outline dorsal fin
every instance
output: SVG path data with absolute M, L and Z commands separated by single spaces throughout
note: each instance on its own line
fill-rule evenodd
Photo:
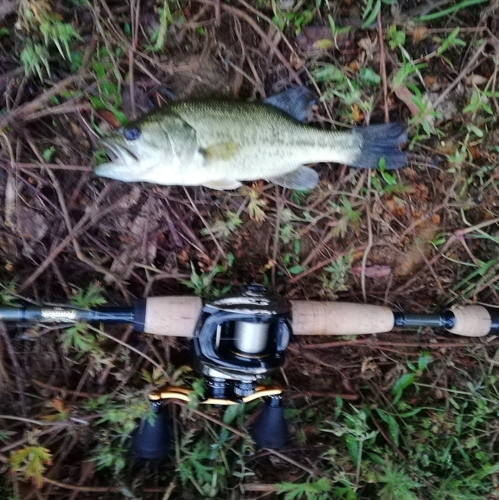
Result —
M 271 105 L 290 115 L 299 121 L 305 121 L 316 99 L 313 94 L 308 88 L 302 86 L 288 89 L 280 93 L 263 100 L 264 103 Z

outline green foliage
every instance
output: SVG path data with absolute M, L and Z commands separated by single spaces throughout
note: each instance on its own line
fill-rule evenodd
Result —
M 37 488 L 41 488 L 43 484 L 43 474 L 47 466 L 52 464 L 52 456 L 49 450 L 41 446 L 28 446 L 13 452 L 9 460 L 9 463 L 12 471 L 16 473 L 21 472 L 27 480 L 32 480 Z
M 345 121 L 355 123 L 359 121 L 361 117 L 361 113 L 367 113 L 371 111 L 372 107 L 372 91 L 380 87 L 381 79 L 377 73 L 370 67 L 361 68 L 359 72 L 352 75 L 348 68 L 340 68 L 333 64 L 327 63 L 320 63 L 311 72 L 316 82 L 324 84 L 324 89 L 322 95 L 321 100 L 326 102 L 333 101 L 339 106 L 338 111 L 340 115 Z
M 399 379 L 397 379 L 392 387 L 391 391 L 394 396 L 393 404 L 396 404 L 401 398 L 404 390 L 413 385 L 417 378 L 421 376 L 426 369 L 431 360 L 429 354 L 425 353 L 419 357 L 417 369 L 412 363 L 408 362 L 407 361 L 407 365 L 411 371 L 402 375 Z
M 214 296 L 220 296 L 226 294 L 231 289 L 231 284 L 221 288 L 213 287 L 213 281 L 216 275 L 227 270 L 225 267 L 221 265 L 214 266 L 209 273 L 202 273 L 198 274 L 193 263 L 191 261 L 191 275 L 190 280 L 181 280 L 180 282 L 193 290 L 195 294 L 201 297 Z
M 216 431 L 210 428 L 210 432 L 201 434 L 190 431 L 183 435 L 180 444 L 180 451 L 181 459 L 178 464 L 177 469 L 182 483 L 186 489 L 189 485 L 194 488 L 196 492 L 204 498 L 220 498 L 220 493 L 226 490 L 231 480 L 238 481 L 253 475 L 244 463 L 243 456 L 248 450 L 248 443 L 239 441 L 236 445 L 230 432 L 223 428 Z M 245 410 L 242 404 L 226 410 L 223 422 L 231 423 Z
M 296 9 L 288 10 L 283 10 L 279 9 L 275 0 L 271 0 L 274 15 L 271 20 L 276 24 L 280 31 L 284 31 L 287 26 L 293 26 L 295 34 L 300 34 L 303 27 L 311 23 L 317 11 L 317 8 L 307 8 L 295 10 Z
M 91 398 L 84 403 L 84 408 L 90 411 L 100 413 L 101 417 L 97 420 L 95 429 L 96 433 L 97 444 L 92 453 L 92 458 L 98 469 L 109 469 L 114 474 L 119 474 L 126 465 L 129 454 L 129 445 L 127 441 L 139 422 L 144 418 L 153 423 L 155 416 L 151 409 L 149 402 L 140 395 L 129 393 L 124 393 L 114 400 L 110 400 L 107 395 L 97 398 Z
M 80 357 L 84 354 L 92 351 L 96 346 L 96 340 L 95 336 L 88 332 L 87 327 L 85 323 L 78 323 L 71 327 L 64 329 L 61 339 L 64 352 L 68 353 L 71 348 L 77 351 Z
M 80 308 L 85 309 L 94 307 L 101 306 L 106 303 L 106 299 L 102 295 L 103 291 L 100 284 L 94 283 L 90 283 L 87 290 L 79 289 L 77 293 L 72 297 L 71 304 Z
M 7 285 L 0 285 L 0 304 L 7 306 L 18 306 L 18 299 L 15 294 L 16 292 L 16 283 L 11 283 Z
M 396 25 L 390 25 L 387 34 L 389 45 L 392 50 L 400 46 L 404 46 L 406 40 L 406 36 L 404 31 L 398 31 Z
M 322 284 L 322 288 L 325 295 L 330 298 L 333 299 L 337 298 L 337 292 L 348 290 L 348 282 L 349 274 L 352 264 L 352 254 L 348 254 L 344 256 L 340 256 L 336 259 L 332 261 L 330 265 L 324 268 L 328 275 L 319 277 Z
M 74 42 L 82 39 L 70 23 L 64 23 L 52 10 L 50 3 L 42 0 L 27 0 L 21 3 L 17 27 L 23 35 L 23 45 L 20 55 L 21 62 L 24 64 L 26 76 L 35 74 L 42 80 L 45 72 L 50 75 L 50 63 L 54 46 L 57 50 L 57 53 L 65 60 L 71 61 L 72 57 L 70 45 Z
M 412 479 L 404 470 L 403 466 L 396 466 L 390 461 L 384 461 L 382 472 L 378 475 L 378 481 L 384 486 L 379 490 L 379 494 L 378 498 L 381 500 L 419 500 L 419 496 L 417 493 L 418 488 L 422 486 Z
M 212 234 L 220 238 L 228 238 L 231 234 L 236 232 L 238 228 L 242 226 L 243 223 L 238 214 L 227 209 L 225 213 L 226 217 L 226 221 L 220 220 L 216 221 L 213 225 L 210 226 L 210 229 L 206 228 L 201 229 L 201 234 L 206 236 L 207 235 Z
M 304 483 L 279 483 L 275 485 L 277 492 L 284 495 L 284 500 L 298 500 L 302 499 L 311 500 L 326 500 L 330 498 L 329 492 L 331 492 L 332 485 L 329 479 L 324 477 L 317 480 Z

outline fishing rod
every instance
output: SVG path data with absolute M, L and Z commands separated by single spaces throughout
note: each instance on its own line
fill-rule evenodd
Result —
M 266 448 L 279 448 L 285 444 L 289 436 L 287 424 L 284 418 L 282 402 L 283 388 L 277 384 L 261 385 L 261 381 L 273 373 L 283 364 L 285 352 L 293 335 L 361 335 L 391 332 L 394 328 L 417 328 L 424 327 L 441 328 L 454 335 L 472 337 L 499 335 L 499 310 L 477 305 L 452 308 L 439 313 L 428 314 L 392 311 L 389 307 L 339 302 L 290 301 L 262 286 L 249 284 L 223 297 L 209 301 L 190 296 L 155 297 L 139 300 L 131 307 L 102 307 L 90 309 L 81 309 L 69 306 L 14 307 L 0 305 L 0 321 L 13 323 L 33 322 L 70 324 L 83 321 L 108 324 L 131 323 L 136 331 L 150 334 L 191 338 L 193 346 L 193 365 L 197 373 L 203 377 L 205 390 L 201 404 L 224 405 L 244 404 L 262 398 L 266 404 L 249 432 L 256 444 Z M 189 400 L 194 391 L 188 386 L 180 387 L 167 385 L 149 393 L 149 400 L 156 419 L 152 422 L 144 418 L 132 436 L 132 448 L 138 456 L 152 461 L 167 457 L 170 439 L 168 419 L 162 404 L 169 399 Z

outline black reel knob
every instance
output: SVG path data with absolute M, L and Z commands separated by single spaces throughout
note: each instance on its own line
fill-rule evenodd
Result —
M 264 448 L 276 449 L 284 446 L 289 438 L 289 431 L 288 424 L 284 417 L 282 402 L 281 396 L 270 396 L 263 406 L 261 413 L 250 430 L 250 434 L 257 445 Z
M 170 442 L 169 419 L 167 413 L 161 409 L 161 405 L 153 404 L 153 410 L 155 414 L 155 418 L 153 423 L 149 423 L 148 419 L 144 417 L 139 425 L 132 435 L 132 440 L 131 449 L 141 458 L 147 460 L 153 460 L 157 461 L 165 459 L 168 455 L 170 446 Z

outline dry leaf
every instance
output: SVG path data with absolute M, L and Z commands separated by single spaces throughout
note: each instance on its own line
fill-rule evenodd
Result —
M 398 276 L 406 276 L 413 272 L 415 268 L 420 266 L 424 262 L 425 258 L 428 258 L 431 252 L 431 242 L 438 231 L 439 227 L 436 223 L 430 220 L 421 223 L 416 229 L 416 235 L 408 249 L 404 253 L 397 266 L 395 273 Z
M 371 40 L 370 36 L 365 38 L 363 38 L 358 42 L 358 46 L 363 49 L 365 53 L 365 57 L 367 61 L 371 61 L 374 59 L 374 55 L 376 48 L 377 50 L 378 44 L 377 37 L 374 37 L 374 40 Z
M 380 278 L 388 276 L 392 273 L 392 269 L 390 266 L 382 265 L 373 265 L 371 266 L 367 266 L 364 271 L 365 276 L 369 278 Z M 362 266 L 353 266 L 350 271 L 354 275 L 358 275 L 358 276 L 362 274 Z
M 413 117 L 417 116 L 419 113 L 419 109 L 413 101 L 412 99 L 413 95 L 405 85 L 400 85 L 396 87 L 395 86 L 394 91 L 395 95 L 407 106 L 411 113 Z

